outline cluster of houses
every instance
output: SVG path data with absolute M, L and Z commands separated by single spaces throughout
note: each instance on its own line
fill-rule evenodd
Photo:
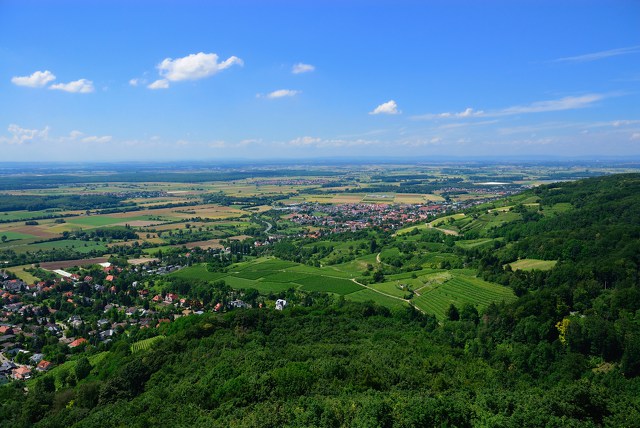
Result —
M 447 204 L 409 205 L 357 203 L 334 205 L 326 205 L 313 203 L 290 206 L 292 213 L 287 217 L 296 224 L 318 227 L 328 229 L 333 233 L 349 231 L 355 231 L 376 226 L 394 229 L 413 222 L 425 220 L 431 216 L 444 212 L 451 207 Z M 319 233 L 315 232 L 316 236 L 308 237 L 320 237 Z

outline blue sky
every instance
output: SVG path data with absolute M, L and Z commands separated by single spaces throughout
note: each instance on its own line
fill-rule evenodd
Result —
M 0 1 L 0 157 L 1 161 L 58 160 L 85 161 L 120 160 L 205 160 L 379 156 L 454 157 L 517 156 L 640 156 L 640 3 L 636 1 L 267 1 Z

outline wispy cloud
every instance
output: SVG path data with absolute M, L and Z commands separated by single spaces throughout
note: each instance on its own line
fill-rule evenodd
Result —
M 355 139 L 355 140 L 332 138 L 327 139 L 318 137 L 307 136 L 303 136 L 291 140 L 286 143 L 286 145 L 294 147 L 334 148 L 343 147 L 365 146 L 375 144 L 378 142 L 364 139 Z
M 629 54 L 638 53 L 640 52 L 640 45 L 635 46 L 626 47 L 591 53 L 575 56 L 560 58 L 554 60 L 551 62 L 589 62 L 611 57 Z
M 35 88 L 40 88 L 45 86 L 56 79 L 56 76 L 48 70 L 43 71 L 37 71 L 32 74 L 28 76 L 18 76 L 12 77 L 11 82 L 18 86 L 23 86 Z
M 528 113 L 536 113 L 556 111 L 570 110 L 588 107 L 595 102 L 603 99 L 605 96 L 601 94 L 587 94 L 582 96 L 570 96 L 555 100 L 549 100 L 536 102 L 526 105 L 510 107 L 494 113 L 492 114 L 496 116 L 501 116 Z
M 497 117 L 523 114 L 548 112 L 570 110 L 578 109 L 587 107 L 600 100 L 607 97 L 603 94 L 587 94 L 580 96 L 569 96 L 558 99 L 533 102 L 529 104 L 513 106 L 498 110 L 489 111 L 475 110 L 470 107 L 459 113 L 447 112 L 434 114 L 432 113 L 411 117 L 415 120 L 426 120 L 456 118 L 493 117 Z
M 300 63 L 296 63 L 292 68 L 292 73 L 295 74 L 299 74 L 304 73 L 311 72 L 315 70 L 315 66 L 308 64 Z
M 264 97 L 270 99 L 274 99 L 288 97 L 292 97 L 297 95 L 301 93 L 301 91 L 296 90 L 284 89 L 280 89 L 271 92 L 265 95 L 261 94 L 257 94 L 256 97 L 259 98 Z
M 61 83 L 52 85 L 48 88 L 54 90 L 59 90 L 71 93 L 91 93 L 95 91 L 92 81 L 85 79 L 80 79 L 67 83 Z
M 393 100 L 384 103 L 377 106 L 373 111 L 369 112 L 370 115 L 374 115 L 383 114 L 394 115 L 402 113 L 398 108 L 397 103 Z

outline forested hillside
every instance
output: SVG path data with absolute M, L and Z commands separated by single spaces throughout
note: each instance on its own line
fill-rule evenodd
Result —
M 253 309 L 186 317 L 149 332 L 166 337 L 132 347 L 126 337 L 114 343 L 109 351 L 78 361 L 74 376 L 59 372 L 39 377 L 26 394 L 20 381 L 0 388 L 0 426 L 14 427 L 225 426 L 286 426 L 361 427 L 476 426 L 509 427 L 571 426 L 640 426 L 640 174 L 628 174 L 541 186 L 491 208 L 480 207 L 449 223 L 460 231 L 459 237 L 445 236 L 466 269 L 476 268 L 483 279 L 509 286 L 520 296 L 511 303 L 491 304 L 479 312 L 472 306 L 452 307 L 443 321 L 410 307 L 389 308 L 313 293 L 300 305 L 283 310 Z M 519 270 L 511 267 L 519 260 L 538 259 L 551 262 L 549 270 Z M 492 225 L 484 216 L 498 217 L 501 207 L 510 220 Z M 484 240 L 479 246 L 453 244 L 463 238 Z

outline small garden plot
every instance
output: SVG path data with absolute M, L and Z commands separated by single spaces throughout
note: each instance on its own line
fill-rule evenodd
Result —
M 299 290 L 308 291 L 326 292 L 344 295 L 358 291 L 363 289 L 363 287 L 351 281 L 346 279 L 322 276 L 310 276 L 296 282 L 302 285 Z

